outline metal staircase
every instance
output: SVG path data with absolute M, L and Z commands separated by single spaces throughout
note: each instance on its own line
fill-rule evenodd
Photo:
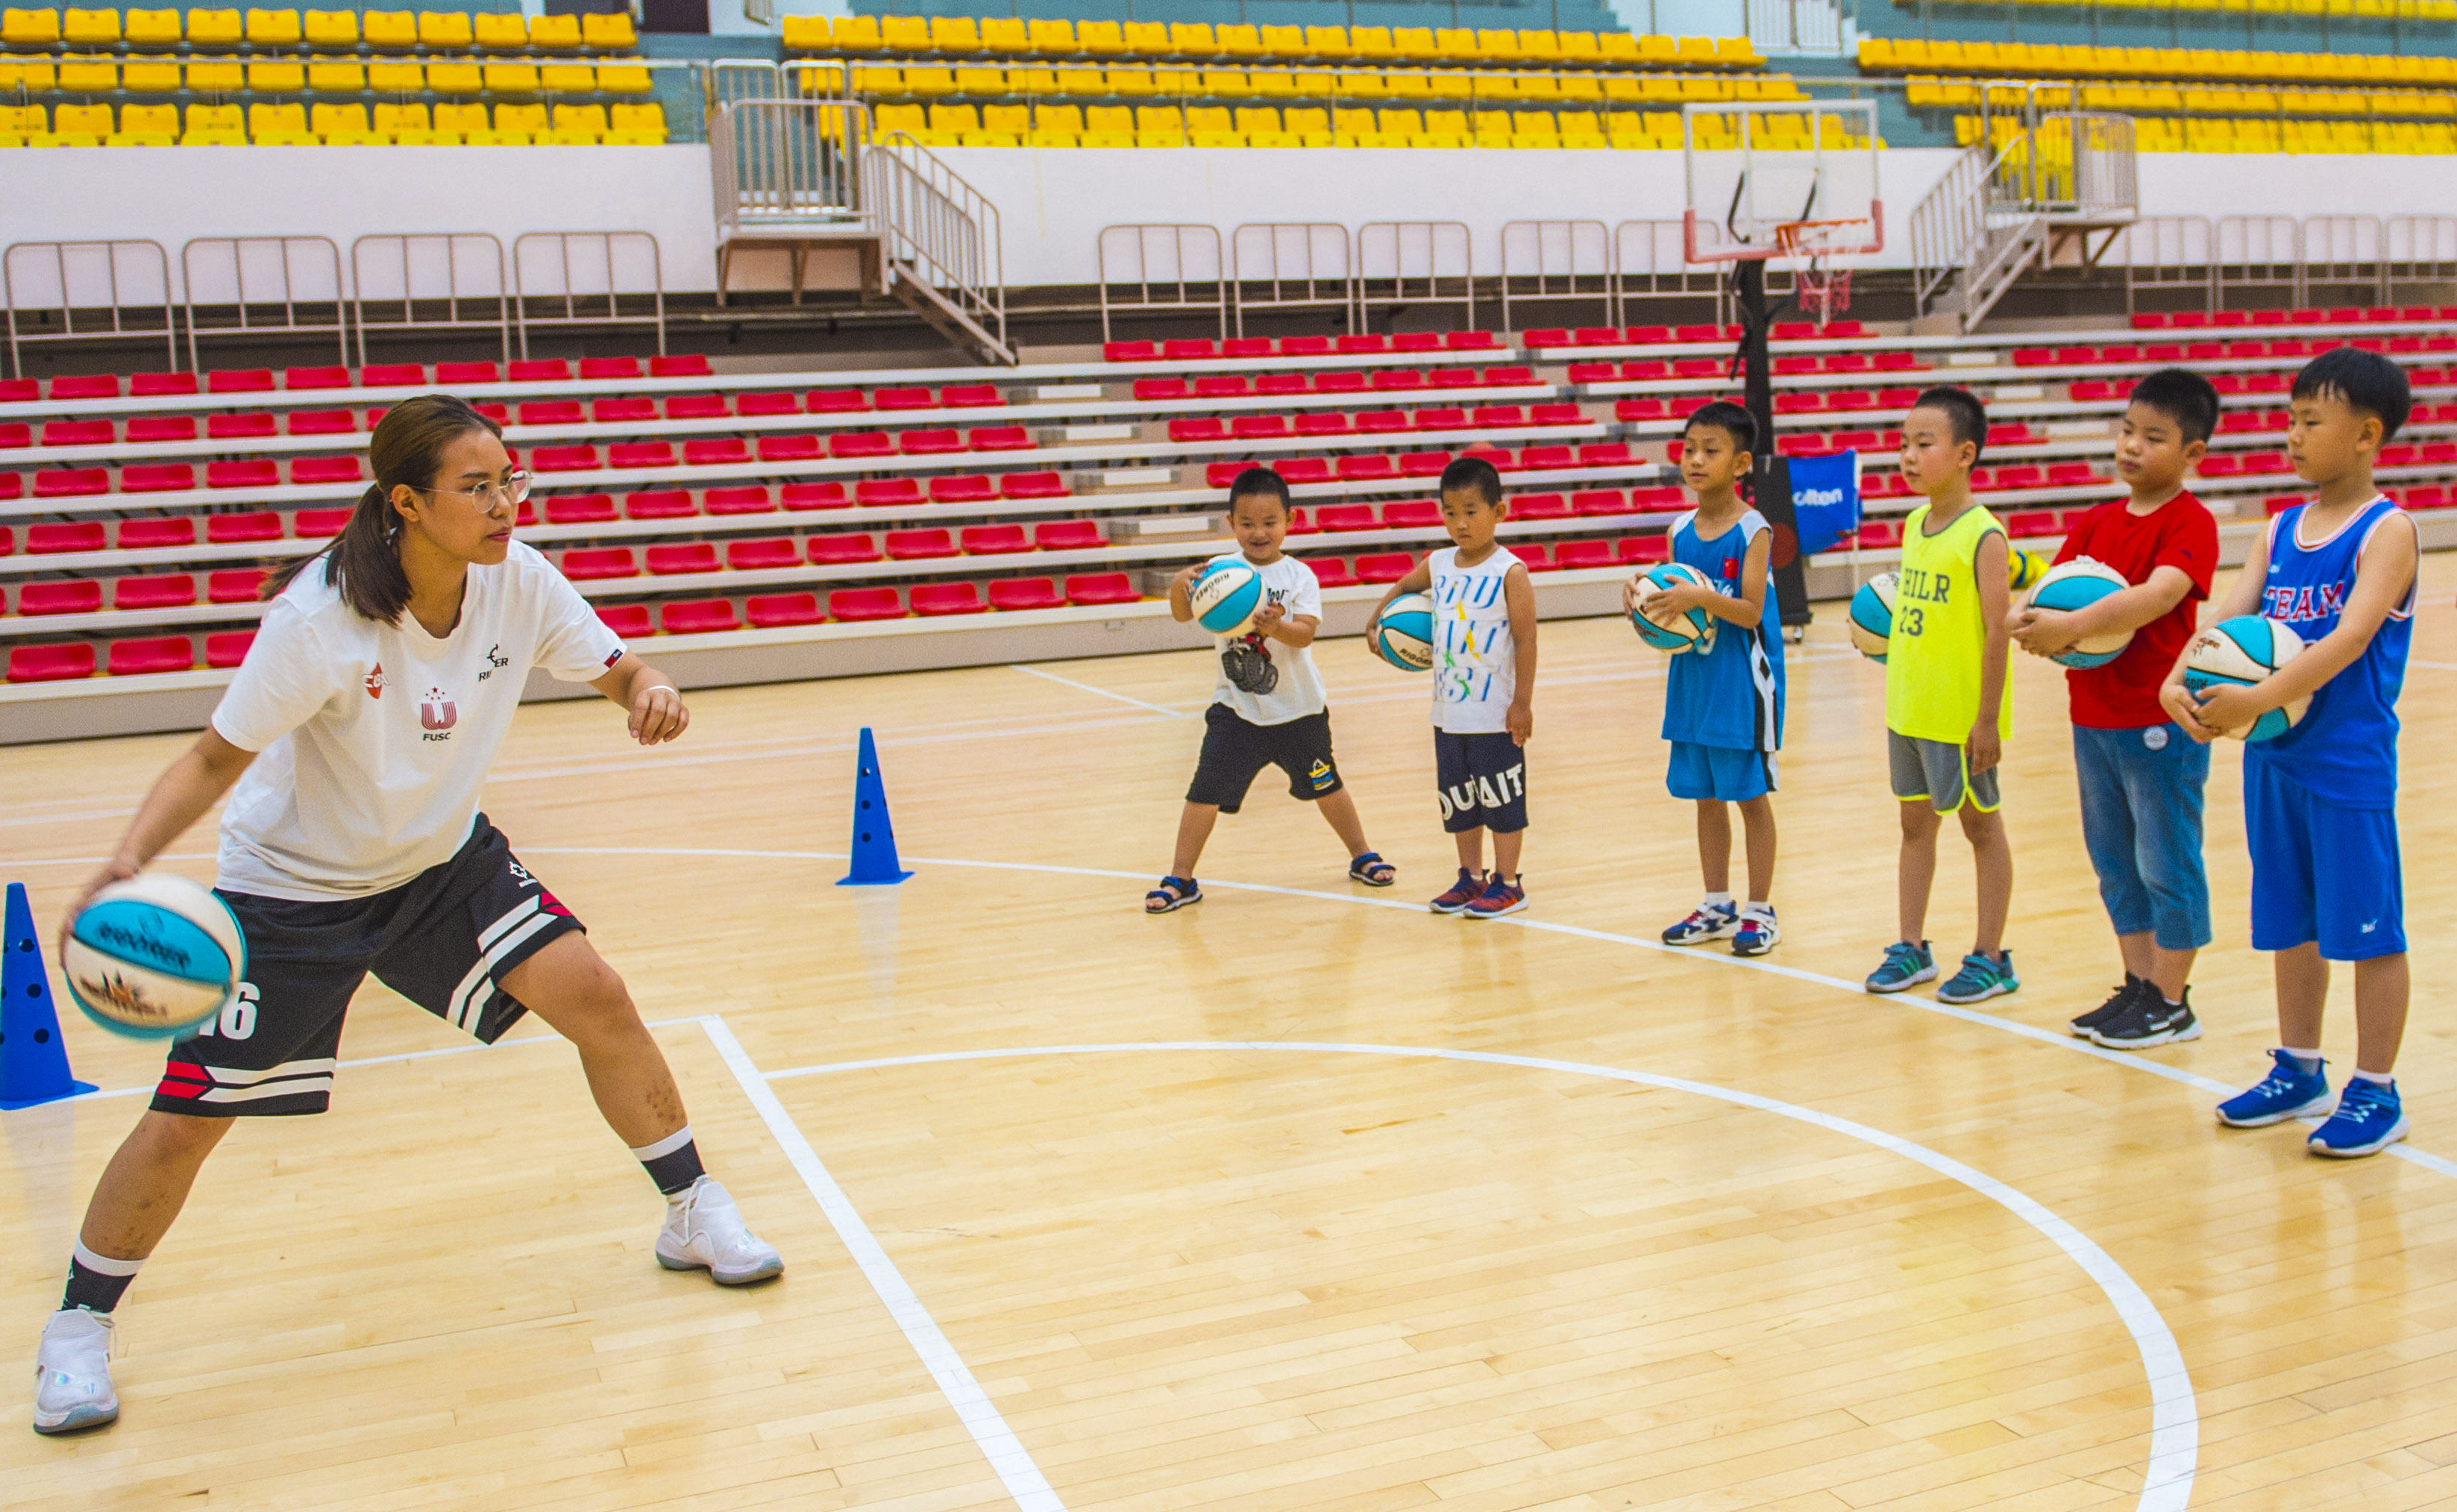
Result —
M 2093 266 L 2138 217 L 2132 119 L 2120 114 L 2041 110 L 2036 84 L 1991 83 L 1983 86 L 1982 139 L 1962 154 L 1910 217 L 1914 297 L 1921 329 L 1968 334 L 2027 272 L 2054 266 Z
M 869 109 L 852 99 L 724 98 L 711 120 L 710 136 L 718 253 L 718 300 L 724 302 L 733 254 L 746 245 L 785 249 L 793 258 L 793 299 L 800 300 L 809 258 L 814 251 L 849 250 L 858 255 L 862 293 L 895 299 L 979 361 L 1008 366 L 1019 361 L 1006 337 L 1001 221 L 995 205 L 909 135 L 899 132 L 874 140 Z

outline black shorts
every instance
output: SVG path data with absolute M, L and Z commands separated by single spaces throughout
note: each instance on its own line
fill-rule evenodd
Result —
M 1251 725 L 1225 704 L 1213 703 L 1206 714 L 1206 730 L 1197 768 L 1186 797 L 1188 802 L 1217 805 L 1223 813 L 1237 814 L 1253 778 L 1266 765 L 1277 764 L 1290 777 L 1290 796 L 1309 802 L 1338 792 L 1344 786 L 1334 762 L 1328 711 L 1275 725 Z
M 205 1117 L 315 1114 L 326 1110 L 346 1009 L 367 973 L 446 1022 L 491 1045 L 527 1011 L 498 985 L 503 976 L 581 922 L 513 857 L 506 838 L 480 814 L 469 839 L 455 856 L 397 888 L 354 901 L 300 901 L 219 891 L 236 915 L 246 941 L 248 974 L 232 1004 L 199 1034 L 173 1046 L 151 1106 L 157 1110 Z
M 1435 731 L 1438 800 L 1445 832 L 1456 834 L 1481 827 L 1506 835 L 1528 827 L 1523 750 L 1508 733 L 1458 733 Z

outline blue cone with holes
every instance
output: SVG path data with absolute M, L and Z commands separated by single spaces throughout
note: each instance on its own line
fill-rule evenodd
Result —
M 72 1076 L 25 887 L 19 882 L 7 887 L 4 927 L 0 927 L 0 1109 L 12 1110 L 94 1090 L 93 1085 L 75 1081 Z

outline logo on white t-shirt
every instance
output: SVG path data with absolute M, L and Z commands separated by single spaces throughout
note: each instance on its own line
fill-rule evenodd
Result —
M 428 734 L 423 738 L 430 740 L 449 739 L 448 733 L 458 721 L 458 710 L 449 694 L 439 688 L 431 687 L 420 700 L 420 716 L 422 725 Z
M 365 691 L 371 699 L 380 699 L 383 688 L 391 684 L 391 679 L 384 673 L 382 664 L 378 661 L 364 678 Z
M 500 654 L 501 647 L 499 642 L 490 646 L 485 657 L 488 663 L 487 670 L 480 673 L 477 680 L 482 683 L 487 680 L 495 671 L 502 670 L 509 665 L 508 659 Z

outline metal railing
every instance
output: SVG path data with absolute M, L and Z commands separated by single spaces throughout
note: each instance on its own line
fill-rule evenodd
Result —
M 660 243 L 647 231 L 530 232 L 516 238 L 511 252 L 513 311 L 524 359 L 528 355 L 531 328 L 652 326 L 660 357 L 667 352 Z M 646 280 L 623 278 L 625 255 L 635 274 L 645 264 Z M 551 288 L 533 283 L 532 272 L 553 275 Z M 629 314 L 622 303 L 627 297 L 634 302 Z
M 147 238 L 93 241 L 44 241 L 12 243 L 0 253 L 0 305 L 6 305 L 10 375 L 24 377 L 20 349 L 23 345 L 78 341 L 110 341 L 155 334 L 150 326 L 141 328 L 129 323 L 134 312 L 159 310 L 168 368 L 177 366 L 176 325 L 168 255 L 162 244 Z M 136 271 L 150 271 L 155 295 L 138 300 L 123 271 L 123 259 L 136 259 Z M 26 330 L 22 317 L 38 314 L 47 327 L 54 311 L 59 316 L 58 329 Z M 35 281 L 48 263 L 48 280 Z
M 895 131 L 862 152 L 870 221 L 881 232 L 886 263 L 921 281 L 981 329 L 1006 345 L 1001 222 L 996 206 L 944 163 L 903 133 Z
M 1613 242 L 1610 230 L 1600 220 L 1514 220 L 1501 227 L 1499 294 L 1504 330 L 1518 330 L 1513 305 L 1601 300 L 1608 321 L 1617 307 Z
M 2382 221 L 2374 216 L 2328 214 L 2304 217 L 2299 225 L 2298 258 L 2301 279 L 2296 303 L 2306 303 L 2314 288 L 2342 290 L 2369 303 L 2385 300 L 2385 262 Z
M 1248 310 L 1332 308 L 1346 317 L 1354 309 L 1354 265 L 1350 233 L 1342 223 L 1268 222 L 1237 225 L 1229 239 L 1232 321 L 1237 335 L 1244 335 L 1243 320 Z
M 1475 270 L 1472 237 L 1465 223 L 1451 221 L 1414 222 L 1369 222 L 1356 229 L 1354 303 L 1358 330 L 1369 329 L 1373 311 L 1377 308 L 1459 305 L 1463 328 L 1475 327 Z
M 1612 229 L 1612 271 L 1615 308 L 1609 323 L 1628 323 L 1634 303 L 1650 300 L 1712 298 L 1716 324 L 1725 321 L 1730 290 L 1724 265 L 1693 265 L 1685 259 L 1684 221 L 1678 219 L 1622 220 Z M 1721 228 L 1702 220 L 1697 231 L 1702 244 L 1722 239 Z
M 2228 216 L 2216 220 L 2212 248 L 2212 308 L 2224 308 L 2229 289 L 2268 288 L 2286 290 L 2289 302 L 2300 301 L 2303 286 L 2301 262 L 2302 236 L 2296 217 L 2284 215 Z
M 2394 299 L 2401 288 L 2457 283 L 2457 216 L 2426 215 L 2390 217 L 2385 224 L 2383 283 L 2385 297 Z
M 870 228 L 876 222 L 861 201 L 860 160 L 870 133 L 870 112 L 857 102 L 836 99 L 760 99 L 726 101 L 711 124 L 711 154 L 718 241 L 782 230 Z
M 1746 0 L 1746 33 L 1757 51 L 1764 54 L 1842 56 L 1846 52 L 1843 18 L 1833 0 Z
M 2118 243 L 2123 271 L 2127 315 L 2137 312 L 2142 294 L 2178 292 L 2197 296 L 2204 310 L 2213 309 L 2215 295 L 2210 277 L 2215 233 L 2210 218 L 2197 216 L 2146 217 L 2128 226 Z
M 1167 312 L 1215 311 L 1221 337 L 1228 335 L 1228 279 L 1219 231 L 1208 224 L 1148 223 L 1105 226 L 1097 234 L 1096 261 L 1104 342 L 1110 340 L 1113 315 L 1134 316 Z M 1133 289 L 1131 300 L 1111 291 Z
M 350 306 L 359 363 L 366 363 L 368 335 L 487 329 L 495 332 L 503 361 L 510 361 L 510 325 L 504 247 L 492 234 L 473 233 L 381 234 L 359 237 L 352 242 L 349 257 L 352 295 Z M 387 319 L 381 312 L 397 305 L 400 315 Z
M 348 363 L 350 352 L 347 295 L 339 247 L 328 238 L 309 236 L 196 238 L 184 244 L 179 258 L 190 366 L 199 368 L 197 350 L 199 340 L 276 334 L 289 336 L 330 334 L 336 339 L 341 362 Z M 204 273 L 228 275 L 212 286 L 217 294 L 228 292 L 237 323 L 205 329 L 198 321 L 199 303 L 220 305 L 221 300 L 199 300 L 199 257 L 205 259 Z M 329 321 L 312 318 L 307 309 L 329 303 L 334 313 Z M 321 274 L 303 294 L 301 280 Z
M 2017 149 L 2018 138 L 1998 147 L 1984 141 L 1960 153 L 1930 194 L 1915 206 L 1910 218 L 1913 309 L 1924 314 L 1983 238 L 1987 225 L 1990 187 L 2005 171 L 2005 159 Z

